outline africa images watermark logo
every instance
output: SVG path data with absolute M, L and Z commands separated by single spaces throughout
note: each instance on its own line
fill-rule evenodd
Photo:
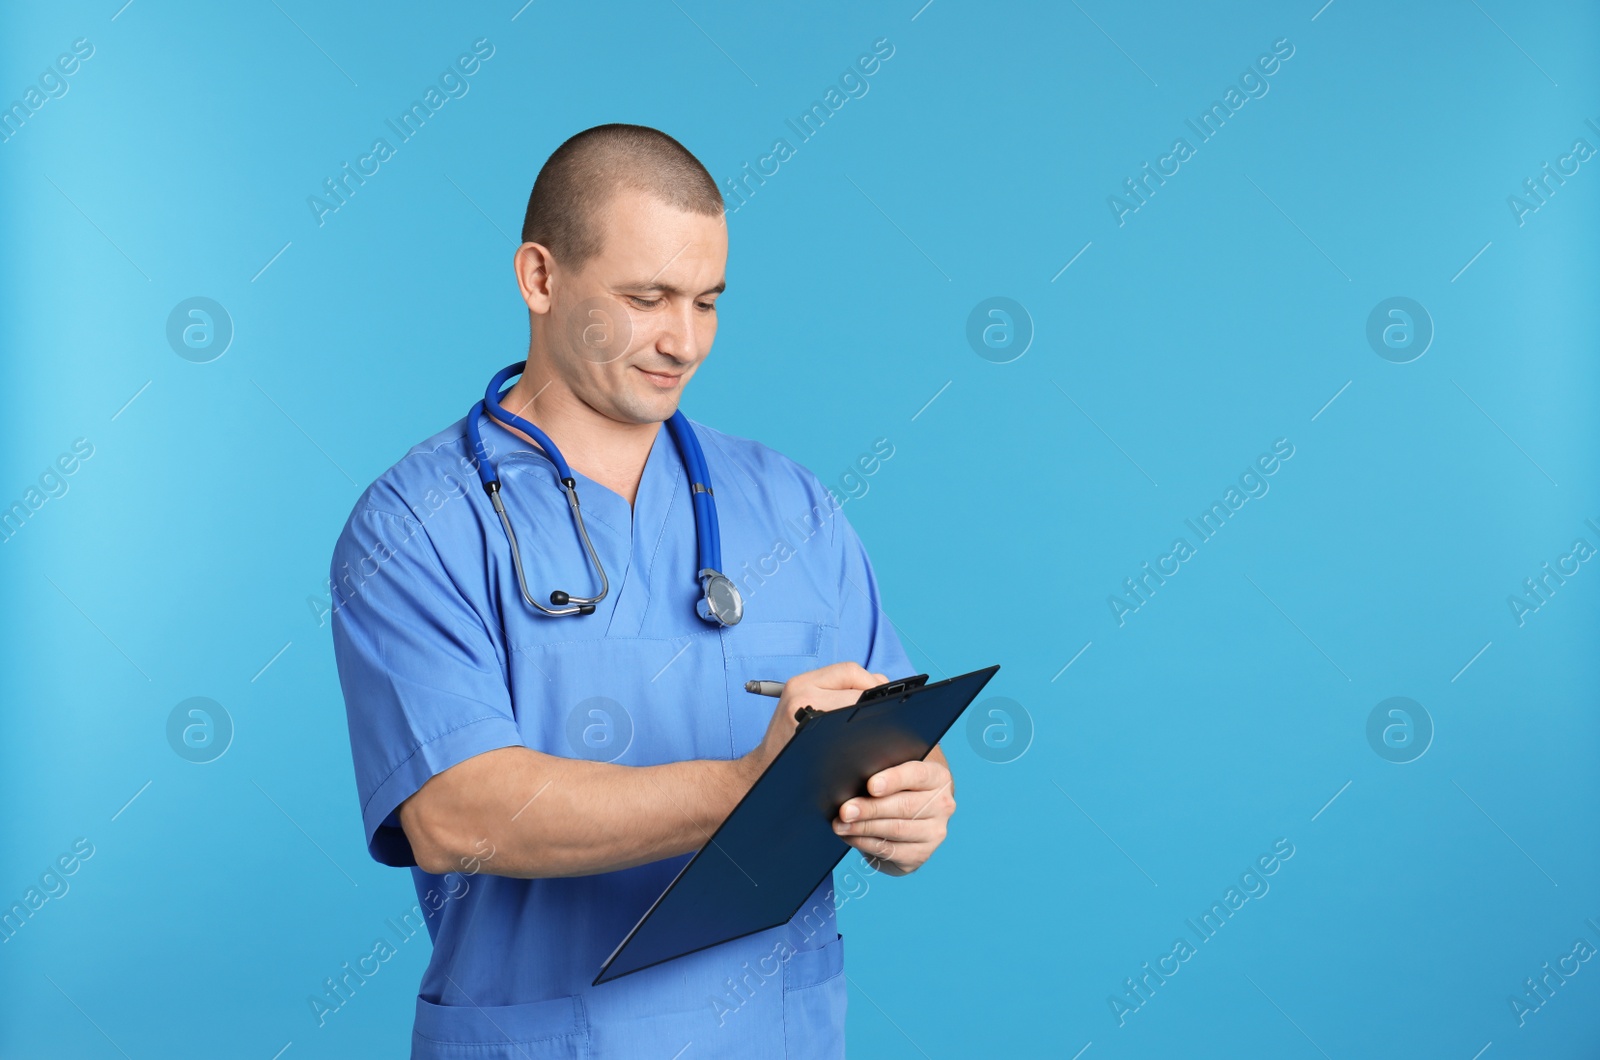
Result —
M 1239 85 L 1228 85 L 1221 100 L 1216 100 L 1195 119 L 1186 118 L 1185 123 L 1202 145 L 1219 134 L 1229 119 L 1242 110 L 1249 101 L 1262 98 L 1270 91 L 1269 78 L 1280 70 L 1282 65 L 1295 54 L 1295 46 L 1287 37 L 1273 42 L 1273 52 L 1260 55 L 1239 77 Z M 1119 228 L 1125 226 L 1127 217 L 1143 208 L 1167 181 L 1179 173 L 1183 164 L 1193 159 L 1199 148 L 1184 136 L 1175 139 L 1170 152 L 1158 158 L 1154 167 L 1147 161 L 1141 164 L 1142 172 L 1124 181 L 1122 193 L 1109 195 L 1105 201 Z
M 1198 553 L 1198 546 L 1211 540 L 1249 500 L 1263 498 L 1270 490 L 1269 478 L 1294 455 L 1295 447 L 1286 437 L 1274 441 L 1272 453 L 1262 453 L 1238 478 L 1238 486 L 1228 486 L 1222 497 L 1196 516 L 1185 520 L 1185 524 L 1196 536 L 1193 545 L 1185 535 L 1175 538 L 1168 552 L 1157 557 L 1153 568 L 1149 560 L 1142 563 L 1142 574 L 1124 580 L 1124 593 L 1107 595 L 1108 607 L 1119 628 L 1125 626 L 1127 616 L 1137 612 L 1150 602 L 1159 587 L 1182 569 L 1182 565 Z
M 1220 900 L 1214 902 L 1196 918 L 1186 919 L 1185 923 L 1194 937 L 1194 942 L 1182 935 L 1176 937 L 1169 952 L 1157 958 L 1154 969 L 1148 961 L 1141 963 L 1141 975 L 1124 979 L 1122 995 L 1108 995 L 1107 1001 L 1111 1015 L 1116 1019 L 1119 1027 L 1125 1026 L 1129 1016 L 1137 1014 L 1155 998 L 1157 990 L 1176 976 L 1185 964 L 1200 952 L 1200 947 L 1215 939 L 1223 927 L 1252 900 L 1264 898 L 1271 889 L 1267 877 L 1275 875 L 1296 852 L 1295 846 L 1285 837 L 1279 837 L 1269 852 L 1256 858 L 1238 878 L 1238 886 L 1229 886 Z
M 724 179 L 721 184 L 726 214 L 735 214 L 773 177 L 779 173 L 781 166 L 797 155 L 800 144 L 808 143 L 852 100 L 863 98 L 870 90 L 870 80 L 895 53 L 895 46 L 886 36 L 873 41 L 871 52 L 864 52 L 838 76 L 837 85 L 830 84 L 824 92 L 821 100 L 816 100 L 796 117 L 785 119 L 785 124 L 799 143 L 792 143 L 788 135 L 775 139 L 769 152 L 759 157 L 754 167 L 748 162 L 744 162 L 737 176 Z
M 415 100 L 395 118 L 385 118 L 385 124 L 400 145 L 406 143 L 419 134 L 427 121 L 441 111 L 450 100 L 463 98 L 470 90 L 470 80 L 495 53 L 495 46 L 485 37 L 473 42 L 472 51 L 463 53 L 438 76 L 438 84 L 428 84 L 420 100 Z M 324 226 L 328 216 L 341 210 L 361 187 L 397 154 L 398 148 L 385 135 L 374 139 L 369 152 L 358 157 L 354 166 L 348 161 L 342 163 L 336 175 L 325 180 L 321 193 L 307 196 L 306 203 L 319 228 Z

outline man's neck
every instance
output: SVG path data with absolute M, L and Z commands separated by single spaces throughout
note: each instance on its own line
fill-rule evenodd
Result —
M 660 423 L 624 424 L 608 418 L 588 406 L 553 378 L 530 375 L 523 375 L 501 402 L 501 408 L 535 424 L 549 437 L 572 468 L 623 497 L 632 507 L 649 453 L 661 427 Z M 493 407 L 489 414 L 514 434 L 537 446 L 533 439 L 512 425 Z

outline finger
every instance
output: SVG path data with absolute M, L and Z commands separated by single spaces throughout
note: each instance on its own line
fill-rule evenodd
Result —
M 861 690 L 883 682 L 875 680 L 875 676 L 867 671 L 859 664 L 852 661 L 842 661 L 811 671 L 806 675 L 813 687 L 840 690 Z
M 894 861 L 896 853 L 909 858 L 918 847 L 910 844 L 898 843 L 878 837 L 853 837 L 846 839 L 846 843 L 873 861 Z M 927 855 L 923 854 L 922 858 L 924 861 Z
M 922 844 L 884 844 L 868 839 L 856 846 L 871 869 L 893 876 L 907 875 L 921 867 L 932 856 L 933 848 Z
M 934 843 L 942 841 L 947 831 L 947 822 L 944 818 L 921 819 L 895 818 L 885 818 L 876 820 L 850 823 L 833 822 L 834 833 L 842 838 L 874 837 L 907 842 L 925 842 Z
M 956 811 L 956 802 L 953 795 L 952 780 L 948 778 L 940 787 L 928 793 L 926 798 L 921 801 L 911 815 L 912 819 L 932 818 L 947 819 Z M 919 791 L 911 794 L 919 798 L 923 793 Z
M 784 694 L 790 702 L 804 702 L 822 711 L 829 711 L 856 704 L 864 690 L 883 683 L 880 675 L 871 674 L 856 663 L 847 661 L 830 665 L 797 677 L 785 685 Z
M 934 791 L 951 780 L 949 770 L 939 763 L 922 760 L 914 760 L 883 770 L 868 779 L 868 791 L 870 795 L 879 796 L 910 790 Z
M 934 791 L 906 790 L 879 797 L 854 798 L 842 804 L 838 813 L 838 819 L 846 823 L 887 818 L 913 819 L 942 816 L 947 817 L 954 812 L 955 802 L 948 782 Z

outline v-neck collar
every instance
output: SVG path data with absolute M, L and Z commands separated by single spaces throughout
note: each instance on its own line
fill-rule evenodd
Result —
M 652 488 L 653 480 L 665 477 L 670 481 L 674 476 L 672 465 L 682 463 L 675 459 L 675 446 L 663 422 L 658 424 L 632 504 L 610 487 L 590 477 L 573 465 L 569 455 L 563 452 L 576 484 L 579 501 L 586 519 L 592 516 L 623 535 L 640 521 L 641 508 L 645 509 L 642 526 L 651 527 L 655 506 L 646 494 L 663 492 L 660 486 Z M 555 463 L 540 446 L 513 432 L 498 420 L 486 415 L 486 424 L 504 439 L 508 446 L 491 457 L 491 465 L 497 469 L 503 460 L 511 456 L 531 457 L 549 469 L 548 484 L 559 491 L 562 487 Z
M 658 429 L 642 473 L 631 512 L 631 553 L 624 574 L 615 589 L 616 601 L 607 628 L 608 636 L 638 636 L 653 595 L 653 571 L 659 547 L 666 534 L 665 523 L 672 509 L 683 463 L 663 422 Z M 627 504 L 620 495 L 604 489 L 607 500 Z
M 606 616 L 608 635 L 637 636 L 651 601 L 651 573 L 680 491 L 687 492 L 687 471 L 664 421 L 658 426 L 631 506 L 623 496 L 571 466 L 570 456 L 564 452 L 577 487 L 579 504 L 594 545 L 606 569 L 610 586 Z M 542 449 L 488 416 L 488 426 L 506 447 L 492 449 L 491 463 L 497 469 L 510 457 L 537 464 L 548 473 L 526 475 L 560 494 L 562 489 L 554 462 Z M 688 503 L 682 505 L 690 521 L 689 534 L 695 533 Z M 693 579 L 694 571 L 686 571 L 684 577 Z M 560 498 L 560 508 L 566 509 L 565 497 Z M 602 526 L 611 533 L 595 533 Z M 571 532 L 570 520 L 563 520 Z

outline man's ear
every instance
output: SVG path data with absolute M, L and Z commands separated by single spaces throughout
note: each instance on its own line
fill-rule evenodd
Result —
M 545 314 L 549 312 L 552 298 L 551 288 L 553 257 L 547 248 L 538 243 L 528 242 L 520 246 L 514 255 L 514 268 L 520 292 L 531 313 Z

